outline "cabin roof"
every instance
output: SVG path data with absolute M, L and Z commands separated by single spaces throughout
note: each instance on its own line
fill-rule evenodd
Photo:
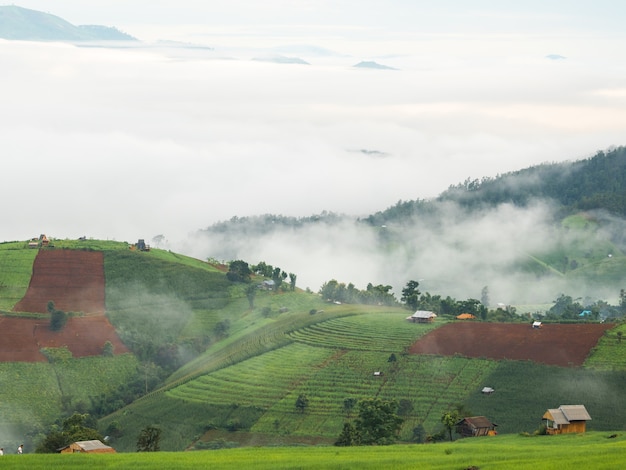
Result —
M 548 418 L 551 417 L 556 424 L 563 425 L 568 424 L 573 421 L 586 421 L 592 419 L 586 409 L 584 405 L 562 405 L 557 409 L 548 409 L 544 416 Z M 549 414 L 551 416 L 545 416 Z
M 466 417 L 460 420 L 457 424 L 461 424 L 465 423 L 469 424 L 472 428 L 490 428 L 498 425 L 493 423 L 488 419 L 484 416 L 475 416 L 473 417 Z

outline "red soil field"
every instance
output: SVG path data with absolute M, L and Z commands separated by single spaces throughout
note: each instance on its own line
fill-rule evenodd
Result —
M 37 319 L 0 316 L 0 362 L 44 362 L 48 359 L 39 351 L 44 347 L 58 347 L 67 346 L 75 357 L 94 356 L 102 354 L 102 350 L 105 342 L 109 341 L 113 344 L 115 354 L 125 353 L 129 351 L 118 337 L 113 327 L 104 314 L 69 318 L 66 325 L 61 331 L 54 332 L 49 329 L 49 321 L 42 319 Z
M 434 354 L 448 356 L 458 354 L 466 357 L 495 359 L 528 360 L 540 363 L 565 367 L 582 365 L 591 350 L 605 331 L 615 326 L 610 324 L 543 324 L 540 329 L 533 329 L 530 324 L 506 324 L 498 323 L 459 322 L 448 324 L 434 330 L 418 340 L 410 349 L 411 354 Z
M 47 305 L 49 301 L 53 301 L 56 309 L 68 312 L 99 313 L 105 313 L 105 289 L 103 253 L 73 250 L 41 250 L 35 259 L 33 266 L 33 272 L 27 292 L 23 299 L 14 306 L 13 311 L 20 312 L 47 313 Z
M 82 312 L 85 316 L 70 317 L 62 331 L 52 332 L 49 327 L 49 320 L 0 316 L 0 361 L 34 362 L 47 360 L 40 352 L 40 348 L 67 346 L 75 357 L 100 355 L 105 342 L 110 341 L 113 345 L 115 354 L 128 352 L 105 315 L 105 286 L 103 253 L 72 250 L 41 250 L 35 259 L 33 266 L 33 271 L 26 295 L 14 306 L 13 311 L 20 312 L 47 313 L 47 303 L 53 301 L 56 309 L 68 312 Z

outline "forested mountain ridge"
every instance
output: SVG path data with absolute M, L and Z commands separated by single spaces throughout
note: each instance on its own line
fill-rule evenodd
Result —
M 559 206 L 558 214 L 562 217 L 581 211 L 603 210 L 618 216 L 626 216 L 626 147 L 619 147 L 605 152 L 601 151 L 592 157 L 574 162 L 546 163 L 491 178 L 469 179 L 457 185 L 452 185 L 438 197 L 433 200 L 400 201 L 395 205 L 383 211 L 375 213 L 364 219 L 375 226 L 391 222 L 400 223 L 404 220 L 423 214 L 436 212 L 436 204 L 440 202 L 454 202 L 467 211 L 492 207 L 506 203 L 524 207 L 536 200 L 550 200 Z
M 626 216 L 626 147 L 619 147 L 606 151 L 600 151 L 590 158 L 574 161 L 541 164 L 494 177 L 484 177 L 480 179 L 468 179 L 461 183 L 452 185 L 435 199 L 399 200 L 395 205 L 357 220 L 377 227 L 389 223 L 402 224 L 424 215 L 437 215 L 441 203 L 454 203 L 468 212 L 475 210 L 494 207 L 504 203 L 524 208 L 536 200 L 549 200 L 558 207 L 556 214 L 562 218 L 581 211 L 602 210 L 617 216 Z M 320 214 L 303 217 L 294 217 L 272 214 L 241 217 L 234 216 L 230 220 L 217 222 L 203 230 L 208 233 L 220 233 L 235 232 L 241 235 L 268 233 L 279 227 L 298 228 L 313 225 L 332 225 L 354 218 L 347 215 L 324 211 Z

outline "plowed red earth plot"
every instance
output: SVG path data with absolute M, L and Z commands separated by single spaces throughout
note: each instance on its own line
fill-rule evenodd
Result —
M 14 306 L 13 311 L 24 312 L 46 313 L 48 301 L 53 301 L 56 309 L 68 312 L 99 313 L 105 313 L 105 286 L 103 256 L 103 252 L 94 252 L 71 250 L 43 250 L 38 253 L 33 265 L 33 272 L 27 292 L 23 299 Z
M 23 299 L 14 306 L 13 311 L 22 312 L 47 313 L 48 302 L 53 301 L 56 309 L 68 312 L 83 312 L 85 316 L 70 317 L 62 330 L 55 332 L 49 329 L 50 322 L 46 319 L 21 318 L 0 316 L 0 361 L 11 362 L 15 361 L 26 362 L 47 361 L 39 349 L 46 347 L 58 347 L 67 346 L 74 357 L 101 355 L 106 340 L 113 344 L 115 354 L 128 352 L 105 315 L 105 286 L 103 253 L 71 250 L 43 250 L 38 253 L 33 265 L 33 271 L 27 292 Z
M 435 354 L 447 356 L 458 354 L 463 356 L 477 358 L 481 357 L 493 359 L 528 360 L 549 365 L 566 366 L 581 366 L 591 350 L 597 343 L 602 334 L 613 326 L 609 324 L 545 324 L 539 329 L 534 329 L 528 324 L 474 323 L 450 323 L 432 331 L 417 341 L 409 350 L 414 354 Z
M 74 357 L 94 356 L 102 354 L 103 347 L 106 341 L 113 343 L 115 355 L 128 352 L 124 344 L 120 341 L 113 327 L 104 314 L 90 316 L 69 318 L 66 325 L 61 331 L 54 332 L 49 329 L 49 321 L 40 319 L 7 317 L 0 316 L 0 362 L 45 362 L 46 358 L 39 350 L 44 347 L 58 347 L 67 346 Z

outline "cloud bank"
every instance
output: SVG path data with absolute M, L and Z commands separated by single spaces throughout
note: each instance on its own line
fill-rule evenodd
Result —
M 319 4 L 307 3 L 314 10 L 304 26 L 284 17 L 278 26 L 264 22 L 239 28 L 226 21 L 222 28 L 188 24 L 138 23 L 138 31 L 113 22 L 131 35 L 194 42 L 208 47 L 195 49 L 146 43 L 140 48 L 77 47 L 69 44 L 0 41 L 0 62 L 3 66 L 0 135 L 3 145 L 3 180 L 0 189 L 3 211 L 0 240 L 23 240 L 43 233 L 60 238 L 87 237 L 133 241 L 164 234 L 169 248 L 202 257 L 220 257 L 220 250 L 210 244 L 200 251 L 187 237 L 215 222 L 237 216 L 271 213 L 302 217 L 326 210 L 360 217 L 382 210 L 400 201 L 434 197 L 451 185 L 469 178 L 492 176 L 544 162 L 583 158 L 613 145 L 622 145 L 626 129 L 626 85 L 618 58 L 626 42 L 623 34 L 560 29 L 556 33 L 484 30 L 454 34 L 448 26 L 439 32 L 421 32 L 406 26 L 392 30 L 389 15 L 379 30 L 361 13 L 352 24 L 341 24 L 347 13 L 325 26 L 315 21 Z M 392 282 L 407 277 L 442 278 L 468 261 L 461 248 L 467 237 L 491 222 L 487 219 L 457 224 L 450 233 L 417 232 L 406 250 L 419 251 L 431 235 L 441 244 L 415 258 L 428 272 L 370 252 L 370 234 L 354 233 L 346 226 L 340 236 L 312 232 L 309 245 L 284 239 L 252 244 L 261 251 L 244 253 L 299 273 L 302 280 L 312 263 L 296 261 L 304 249 L 329 270 L 306 281 L 311 288 L 332 277 L 353 282 Z M 524 233 L 543 215 L 538 211 L 521 214 L 495 214 L 507 237 L 466 246 L 486 251 Z M 87 13 L 71 2 L 58 3 L 74 11 L 67 19 L 77 24 L 87 23 Z M 311 65 L 276 63 L 251 59 L 281 55 L 302 59 Z M 353 68 L 360 61 L 374 61 L 397 70 L 378 70 Z M 361 265 L 360 272 L 344 276 L 342 266 Z M 506 261 L 512 252 L 504 245 L 496 256 Z M 556 61 L 545 58 L 554 53 L 568 58 Z M 128 26 L 138 17 L 125 16 Z

